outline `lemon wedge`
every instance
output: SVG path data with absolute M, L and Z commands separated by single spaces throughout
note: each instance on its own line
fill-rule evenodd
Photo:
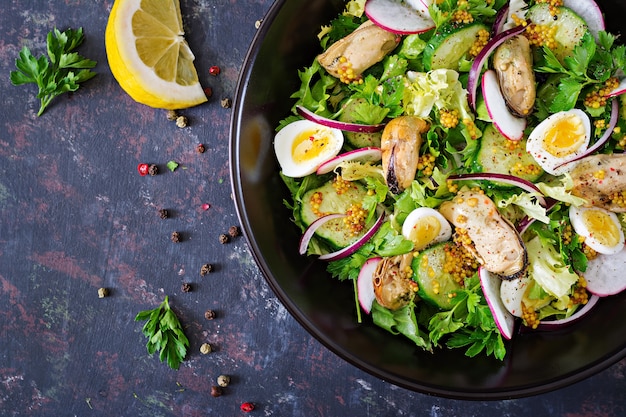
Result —
M 105 33 L 105 43 L 108 61 L 113 75 L 123 89 L 136 101 L 154 108 L 173 109 L 181 109 L 191 107 L 208 101 L 200 84 L 194 64 L 195 57 L 184 38 L 184 34 L 179 0 L 116 0 L 110 14 Z

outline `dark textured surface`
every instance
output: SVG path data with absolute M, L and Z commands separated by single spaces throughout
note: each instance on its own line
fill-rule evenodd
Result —
M 16 1 L 4 2 L 0 22 L 1 93 L 0 166 L 0 416 L 239 416 L 241 401 L 253 401 L 257 408 L 251 415 L 280 416 L 555 416 L 559 417 L 622 416 L 626 413 L 625 361 L 575 385 L 544 395 L 518 400 L 474 402 L 441 399 L 401 389 L 377 379 L 344 362 L 307 334 L 288 314 L 263 280 L 241 236 L 222 246 L 217 238 L 237 222 L 229 181 L 228 150 L 230 110 L 220 107 L 220 98 L 232 97 L 246 50 L 255 33 L 255 24 L 270 7 L 271 1 L 181 0 L 188 39 L 195 54 L 202 84 L 214 88 L 210 103 L 185 111 L 191 125 L 181 130 L 165 119 L 165 112 L 137 104 L 124 94 L 110 74 L 104 50 L 104 29 L 113 1 Z M 43 53 L 46 33 L 53 28 L 81 27 L 85 29 L 87 39 L 79 52 L 98 61 L 97 75 L 76 93 L 58 98 L 41 118 L 35 116 L 38 107 L 33 86 L 12 87 L 8 77 L 21 46 L 29 46 L 36 55 Z M 155 307 L 167 293 L 191 340 L 190 355 L 177 372 L 147 354 L 140 324 L 132 321 L 139 310 Z M 211 398 L 210 389 L 219 374 L 230 374 L 233 380 L 220 398 Z M 140 177 L 135 167 L 141 162 L 158 164 L 160 175 Z M 213 263 L 217 270 L 203 278 L 199 273 L 202 264 Z M 216 348 L 210 355 L 200 355 L 199 346 L 208 341 Z M 211 64 L 223 69 L 218 78 L 207 75 Z M 99 299 L 97 293 L 99 287 L 111 288 L 110 297 Z M 164 164 L 175 159 L 182 167 L 171 173 Z M 177 244 L 170 241 L 172 231 L 182 232 L 183 240 Z M 217 319 L 204 320 L 205 309 L 217 310 Z M 157 210 L 168 208 L 173 217 L 160 220 Z M 196 144 L 206 143 L 207 153 L 196 154 Z M 182 282 L 192 283 L 190 293 L 181 292 Z

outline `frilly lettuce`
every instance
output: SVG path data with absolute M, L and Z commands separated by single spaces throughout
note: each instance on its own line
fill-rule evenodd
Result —
M 366 0 L 350 0 L 346 5 L 343 14 L 347 16 L 361 17 L 364 12 L 364 7 Z
M 540 237 L 536 237 L 526 243 L 529 265 L 529 275 L 549 294 L 557 298 L 561 298 L 569 293 L 572 286 L 577 282 L 579 278 L 577 274 L 569 270 L 568 266 L 563 263 L 561 255 L 556 250 L 553 245 L 548 244 L 544 244 Z
M 537 186 L 545 196 L 550 197 L 556 200 L 574 205 L 575 206 L 580 206 L 586 203 L 585 199 L 572 195 L 570 191 L 573 187 L 573 181 L 570 175 L 566 173 L 559 178 L 559 182 L 547 183 L 540 182 L 535 185 Z
M 427 72 L 417 72 L 411 71 L 407 72 L 407 80 L 410 82 L 405 87 L 403 101 L 406 114 L 413 115 L 423 118 L 428 118 L 433 109 L 442 110 L 458 110 L 460 120 L 474 120 L 474 117 L 469 107 L 467 96 L 468 92 L 462 85 L 459 79 L 459 72 L 448 69 L 438 69 Z
M 546 209 L 540 205 L 534 193 L 519 193 L 521 194 L 513 195 L 506 199 L 501 199 L 497 201 L 498 207 L 503 208 L 510 206 L 512 204 L 518 207 L 528 216 L 544 223 L 548 224 L 550 220 L 546 213 Z

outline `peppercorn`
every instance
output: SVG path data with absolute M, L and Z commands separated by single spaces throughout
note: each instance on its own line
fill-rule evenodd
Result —
M 216 65 L 209 67 L 209 74 L 215 76 L 219 75 L 221 71 L 220 67 Z
M 137 169 L 138 171 L 141 176 L 145 176 L 148 174 L 149 170 L 149 165 L 145 163 L 140 163 L 139 165 L 138 163 Z
M 109 292 L 110 291 L 106 288 L 99 288 L 98 291 L 98 296 L 99 298 L 103 298 L 107 296 L 108 296 Z
M 171 121 L 175 121 L 177 119 L 178 115 L 175 110 L 168 110 L 166 114 L 166 116 L 167 120 Z
M 209 343 L 205 343 L 200 346 L 200 351 L 202 354 L 206 354 L 211 353 L 212 349 L 211 345 Z
M 259 29 L 262 23 L 262 20 L 258 20 L 256 21 L 255 22 L 255 28 L 258 29 Z
M 230 108 L 232 103 L 231 99 L 227 98 L 223 98 L 220 103 L 223 108 Z
M 169 214 L 168 210 L 164 209 L 160 209 L 159 211 L 159 215 L 161 219 L 167 219 L 169 216 Z
M 222 395 L 222 389 L 218 386 L 212 386 L 210 392 L 212 397 L 218 397 Z
M 181 286 L 181 291 L 186 293 L 191 291 L 192 289 L 192 287 L 190 283 L 183 283 Z
M 181 240 L 181 236 L 179 232 L 172 232 L 171 237 L 172 242 L 177 243 L 179 243 Z
M 154 176 L 158 174 L 158 166 L 154 164 L 151 164 L 149 167 L 148 171 L 149 175 Z
M 213 265 L 208 263 L 202 266 L 200 272 L 201 275 L 204 276 L 209 273 L 211 273 L 214 269 Z
M 236 226 L 231 226 L 228 231 L 228 233 L 232 238 L 236 237 L 240 235 L 240 231 L 238 227 Z
M 207 97 L 211 97 L 213 93 L 212 88 L 210 87 L 206 87 L 205 89 L 204 87 L 204 92 L 206 96 Z
M 205 319 L 210 320 L 211 320 L 215 319 L 216 316 L 216 312 L 213 310 L 210 309 L 206 310 L 204 315 Z
M 204 145 L 202 144 L 198 144 L 196 147 L 196 151 L 201 154 L 205 152 L 206 149 Z
M 230 383 L 230 377 L 227 375 L 219 375 L 217 379 L 217 384 L 221 387 L 227 387 Z
M 229 242 L 229 236 L 225 234 L 220 234 L 219 237 L 219 241 L 221 244 L 225 244 Z
M 254 404 L 250 402 L 243 402 L 240 407 L 241 411 L 246 412 L 250 412 L 254 410 L 255 408 Z
M 178 116 L 176 119 L 176 126 L 180 128 L 183 128 L 187 126 L 188 125 L 188 121 L 187 117 L 183 116 Z

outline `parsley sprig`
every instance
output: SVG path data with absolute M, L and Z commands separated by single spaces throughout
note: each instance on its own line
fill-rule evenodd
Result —
M 600 30 L 597 43 L 589 31 L 585 33 L 578 44 L 574 48 L 571 55 L 564 58 L 561 62 L 549 48 L 544 47 L 542 60 L 537 67 L 535 71 L 560 75 L 556 94 L 548 109 L 553 113 L 573 109 L 581 93 L 585 87 L 596 84 L 604 83 L 620 69 L 623 69 L 626 63 L 626 47 L 622 45 L 615 45 L 615 36 Z
M 183 331 L 182 326 L 177 316 L 170 307 L 167 295 L 164 300 L 156 309 L 142 311 L 137 314 L 134 321 L 142 321 L 147 320 L 142 329 L 143 334 L 149 339 L 146 345 L 149 354 L 152 355 L 158 350 L 160 354 L 161 363 L 166 360 L 171 369 L 178 369 L 180 364 L 185 358 L 189 346 L 189 342 Z
M 56 96 L 72 91 L 76 91 L 81 83 L 90 79 L 96 74 L 89 70 L 94 67 L 97 63 L 72 51 L 83 42 L 84 36 L 82 28 L 75 30 L 70 28 L 63 32 L 55 29 L 47 35 L 47 55 L 42 55 L 38 58 L 34 57 L 28 47 L 23 47 L 15 64 L 18 71 L 10 72 L 10 79 L 13 85 L 17 86 L 30 83 L 36 84 L 39 89 L 37 96 L 41 104 L 37 116 L 41 115 Z

